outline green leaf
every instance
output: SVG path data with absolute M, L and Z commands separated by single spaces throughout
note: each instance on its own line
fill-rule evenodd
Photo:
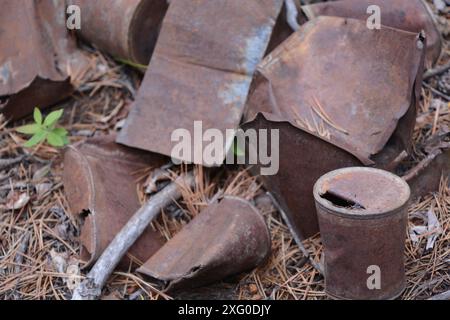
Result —
M 37 124 L 41 125 L 43 120 L 41 111 L 37 108 L 34 108 L 34 111 L 33 116 L 36 123 Z
M 70 144 L 70 142 L 67 136 L 63 136 L 63 141 L 65 146 L 66 145 Z
M 49 114 L 45 119 L 44 122 L 44 126 L 46 126 L 48 128 L 52 126 L 60 119 L 63 114 L 64 109 L 59 109 L 61 110 L 54 111 Z
M 64 137 L 62 136 L 66 136 L 68 135 L 68 131 L 66 129 L 59 127 L 60 128 L 56 128 L 51 131 L 59 136 Z
M 29 124 L 31 125 L 26 125 L 16 128 L 16 131 L 23 134 L 34 134 L 42 130 L 41 125 L 37 124 Z
M 29 148 L 30 148 L 38 144 L 44 140 L 47 136 L 47 132 L 45 131 L 39 131 L 28 141 L 24 144 L 24 147 Z
M 53 131 L 49 133 L 48 132 L 47 141 L 47 142 L 51 145 L 55 147 L 63 147 L 64 145 L 64 141 L 63 137 L 62 137 L 57 134 L 56 135 Z
M 235 155 L 236 156 L 241 157 L 245 156 L 244 150 L 243 152 L 239 147 L 239 146 L 236 142 L 236 140 L 233 145 L 233 151 Z

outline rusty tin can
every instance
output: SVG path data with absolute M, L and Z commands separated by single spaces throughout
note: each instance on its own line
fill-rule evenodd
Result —
M 383 170 L 371 168 L 354 167 L 333 171 L 321 177 L 314 186 L 314 195 L 319 221 L 321 235 L 324 247 L 325 269 L 325 291 L 331 297 L 337 299 L 373 300 L 394 299 L 402 293 L 406 283 L 404 261 L 404 249 L 405 245 L 410 188 L 404 180 L 393 174 Z
M 70 0 L 69 3 L 80 7 L 82 23 L 81 29 L 77 33 L 85 40 L 93 44 L 100 49 L 117 58 L 126 59 L 141 64 L 148 64 L 154 49 L 159 33 L 159 29 L 168 7 L 168 2 L 165 0 L 126 0 L 104 1 L 78 0 Z

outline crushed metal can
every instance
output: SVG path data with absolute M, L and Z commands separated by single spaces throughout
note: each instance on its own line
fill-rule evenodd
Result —
M 254 71 L 264 55 L 276 20 L 283 4 L 283 0 L 218 0 L 214 1 L 206 0 L 189 1 L 172 0 L 162 26 L 160 34 L 150 65 L 129 116 L 118 138 L 118 142 L 128 146 L 159 153 L 181 161 L 212 166 L 221 164 L 210 164 L 203 161 L 201 145 L 199 150 L 194 143 L 193 152 L 173 153 L 173 148 L 179 144 L 171 139 L 176 135 L 175 140 L 180 138 L 177 134 L 182 130 L 188 133 L 193 140 L 202 142 L 203 132 L 209 129 L 219 130 L 225 138 L 222 162 L 231 147 L 234 137 L 226 134 L 226 130 L 236 130 L 240 122 Z M 200 138 L 194 128 L 194 122 L 201 122 Z
M 384 27 L 380 30 L 369 30 L 361 20 L 333 17 L 320 17 L 307 23 L 262 61 L 259 66 L 249 95 L 244 118 L 244 129 L 269 129 L 280 127 L 280 166 L 278 174 L 262 177 L 268 189 L 273 192 L 279 203 L 283 206 L 300 238 L 306 238 L 318 232 L 317 220 L 312 193 L 314 181 L 330 170 L 346 166 L 364 165 L 386 168 L 401 154 L 410 150 L 420 93 L 424 54 L 423 40 L 419 34 Z
M 15 120 L 30 114 L 37 105 L 42 108 L 50 106 L 68 97 L 74 91 L 70 81 L 71 75 L 76 74 L 88 64 L 88 59 L 76 47 L 75 39 L 70 36 L 66 27 L 65 6 L 64 1 L 41 0 L 4 0 L 0 12 L 0 112 L 4 114 L 7 119 Z
M 82 39 L 94 45 L 101 50 L 106 52 L 116 58 L 125 59 L 138 64 L 147 65 L 149 62 L 157 40 L 161 24 L 168 7 L 168 0 L 126 0 L 104 1 L 80 0 L 69 0 L 70 4 L 79 6 L 81 12 L 82 26 L 77 32 Z
M 320 227 L 320 232 L 324 248 L 325 278 L 325 291 L 331 297 L 336 299 L 359 300 L 381 300 L 397 298 L 405 289 L 406 281 L 404 258 L 410 189 L 407 183 L 399 177 L 389 172 L 379 169 L 359 167 L 354 167 L 336 170 L 325 175 L 318 180 L 314 187 L 314 196 L 316 203 Z
M 346 18 L 353 18 L 368 21 L 371 15 L 368 10 L 374 6 L 378 6 L 382 25 L 417 33 L 425 31 L 427 47 L 426 61 L 428 68 L 435 64 L 440 56 L 442 48 L 442 37 L 437 27 L 437 23 L 431 10 L 425 0 L 342 0 L 330 2 L 313 4 L 301 7 L 308 19 L 313 19 L 319 16 L 334 16 Z
M 141 267 L 137 271 L 152 278 L 162 281 L 167 284 L 166 290 L 171 291 L 187 290 L 210 284 L 252 269 L 256 267 L 267 260 L 271 247 L 271 242 L 268 229 L 262 216 L 256 208 L 247 201 L 241 198 L 227 196 L 219 203 L 215 203 L 210 205 L 200 213 Z
M 168 161 L 163 157 L 118 145 L 114 142 L 115 136 L 91 138 L 79 146 L 69 146 L 65 152 L 63 181 L 65 192 L 72 214 L 82 224 L 81 231 L 81 259 L 86 262 L 85 267 L 91 266 L 97 259 L 116 235 L 140 207 L 139 199 L 137 195 L 136 172 L 148 168 L 158 168 Z M 156 252 L 164 243 L 162 236 L 150 227 L 144 233 L 130 249 L 127 256 L 121 263 L 121 267 L 127 268 L 130 262 L 144 262 Z

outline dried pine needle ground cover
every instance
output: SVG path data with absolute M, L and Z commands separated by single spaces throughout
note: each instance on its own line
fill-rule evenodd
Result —
M 61 180 L 62 160 L 61 151 L 43 144 L 34 150 L 21 148 L 26 138 L 13 130 L 31 119 L 9 124 L 0 119 L 0 299 L 70 299 L 72 289 L 85 273 L 77 258 L 79 250 L 77 221 L 72 221 Z M 259 207 L 270 229 L 272 240 L 272 255 L 266 264 L 253 271 L 207 288 L 180 296 L 171 297 L 160 291 L 161 287 L 128 270 L 115 272 L 106 285 L 104 299 L 169 299 L 182 297 L 195 298 L 273 299 L 325 299 L 323 277 L 300 251 L 283 221 L 260 185 L 246 170 L 238 167 L 209 170 L 196 167 L 196 185 L 194 190 L 184 190 L 182 200 L 167 209 L 153 226 L 169 240 L 177 231 L 211 202 L 226 194 L 237 195 L 252 201 Z M 106 134 L 120 128 L 140 83 L 140 77 L 138 73 L 109 59 L 96 51 L 91 51 L 91 66 L 79 74 L 73 76 L 78 90 L 73 97 L 59 106 L 65 110 L 61 125 L 69 131 L 71 143 L 76 143 L 94 135 Z M 403 299 L 424 299 L 450 289 L 450 192 L 447 181 L 443 180 L 439 191 L 414 201 L 410 207 L 409 230 L 420 230 L 427 226 L 429 219 L 435 217 L 439 221 L 438 228 L 417 234 L 413 232 L 408 236 L 406 246 L 407 288 L 402 296 Z M 430 80 L 423 88 L 421 106 L 414 138 L 418 145 L 435 133 L 450 126 L 449 104 L 431 88 L 438 88 L 440 92 L 450 89 L 450 72 Z M 322 250 L 320 236 L 304 241 L 305 247 L 316 262 L 321 262 Z M 145 192 L 149 180 L 149 170 L 137 174 L 136 179 L 139 183 L 138 193 L 143 203 L 148 197 Z M 450 62 L 450 43 L 446 40 L 440 65 Z M 444 36 L 449 37 L 450 23 L 442 14 L 439 18 Z M 405 165 L 410 167 L 424 156 L 418 148 L 414 155 Z

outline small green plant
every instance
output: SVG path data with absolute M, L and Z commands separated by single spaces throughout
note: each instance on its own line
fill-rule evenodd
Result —
M 30 148 L 46 140 L 49 145 L 56 147 L 62 147 L 69 144 L 68 133 L 66 129 L 55 126 L 63 114 L 63 109 L 58 110 L 52 112 L 43 119 L 41 111 L 35 107 L 33 116 L 35 123 L 17 128 L 16 131 L 23 134 L 32 135 L 31 139 L 27 141 L 24 145 L 24 147 Z
M 242 157 L 245 156 L 245 152 L 242 150 L 241 149 L 238 144 L 236 138 L 233 144 L 233 151 L 234 155 L 238 157 Z

